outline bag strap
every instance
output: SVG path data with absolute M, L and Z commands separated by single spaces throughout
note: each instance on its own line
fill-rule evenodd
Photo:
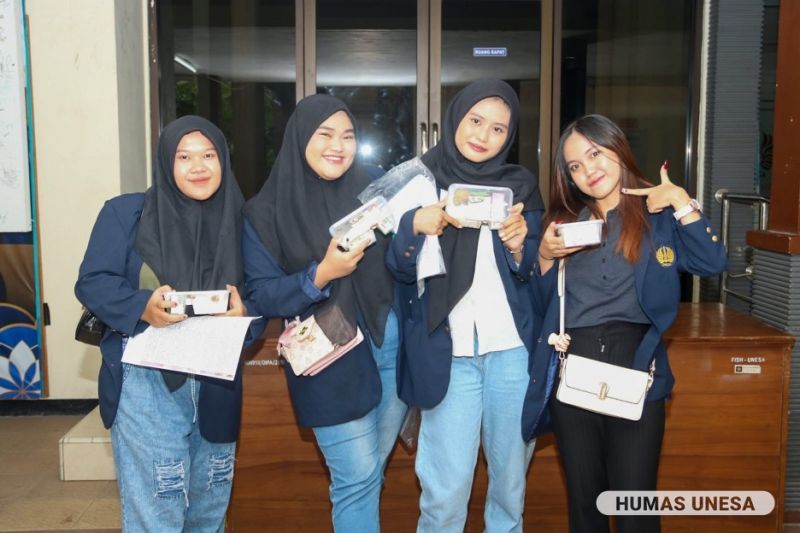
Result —
M 558 261 L 558 294 L 560 302 L 559 319 L 559 335 L 563 336 L 565 333 L 565 267 L 566 261 L 564 257 Z
M 565 332 L 565 272 L 566 258 L 562 258 L 558 260 L 557 283 L 557 290 L 559 298 L 559 336 L 563 339 Z M 566 362 L 566 353 L 559 350 L 556 346 L 556 350 L 559 355 L 559 359 L 561 363 L 562 372 Z
M 563 258 L 558 261 L 558 270 L 557 287 L 559 299 L 559 335 L 563 337 L 565 333 L 565 272 L 566 258 Z M 649 364 L 648 381 L 646 389 L 648 392 L 654 381 L 654 377 L 656 365 L 654 356 Z M 565 362 L 566 354 L 559 351 L 559 358 L 562 364 Z

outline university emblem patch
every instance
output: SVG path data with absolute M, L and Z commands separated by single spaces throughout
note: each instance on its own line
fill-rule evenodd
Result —
M 675 256 L 674 252 L 672 248 L 668 246 L 660 246 L 656 251 L 656 258 L 659 263 L 662 267 L 667 267 L 671 266 L 674 262 Z

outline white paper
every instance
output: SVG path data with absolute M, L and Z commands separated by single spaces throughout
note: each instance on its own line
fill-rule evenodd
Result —
M 25 94 L 26 70 L 24 51 L 24 42 L 25 34 L 20 0 L 9 1 L 3 0 L 0 4 L 0 232 L 30 232 L 32 227 L 31 206 L 31 193 L 28 169 L 29 163 L 26 98 Z
M 189 318 L 164 328 L 149 327 L 141 333 L 128 339 L 122 359 L 125 363 L 154 368 L 172 370 L 230 380 L 234 379 L 247 330 L 251 321 L 259 317 L 227 317 L 203 316 Z
M 434 235 L 426 235 L 424 243 L 417 260 L 417 279 L 418 297 L 421 298 L 425 288 L 424 283 L 425 279 L 438 275 L 446 274 L 446 267 L 445 267 L 438 236 Z M 446 190 L 439 190 L 439 201 L 445 200 L 447 196 Z
M 424 175 L 418 175 L 412 179 L 389 200 L 389 205 L 395 220 L 395 225 L 394 230 L 396 234 L 399 227 L 401 217 L 408 211 L 423 206 L 427 206 L 437 203 L 437 197 L 436 188 Z
M 446 274 L 446 268 L 443 261 L 438 235 L 426 235 L 424 243 L 417 260 L 417 279 L 418 297 L 421 298 L 424 292 L 424 280 L 430 277 L 437 275 Z

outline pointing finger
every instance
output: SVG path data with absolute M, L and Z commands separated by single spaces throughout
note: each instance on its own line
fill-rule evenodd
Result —
M 632 189 L 626 188 L 622 188 L 621 191 L 624 194 L 635 196 L 642 196 L 647 197 L 651 192 L 651 188 Z
M 663 164 L 660 168 L 660 172 L 661 182 L 662 184 L 671 183 L 671 182 L 668 175 L 668 167 L 669 169 L 668 161 L 665 160 Z
M 448 213 L 445 211 L 443 211 L 444 220 L 449 224 L 459 229 L 463 227 L 462 226 L 461 222 L 457 219 L 453 217 Z

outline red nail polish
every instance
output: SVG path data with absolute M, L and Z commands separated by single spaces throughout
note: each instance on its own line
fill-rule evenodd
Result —
M 663 164 L 663 168 L 666 170 L 668 170 L 669 167 L 668 160 L 665 160 Z

